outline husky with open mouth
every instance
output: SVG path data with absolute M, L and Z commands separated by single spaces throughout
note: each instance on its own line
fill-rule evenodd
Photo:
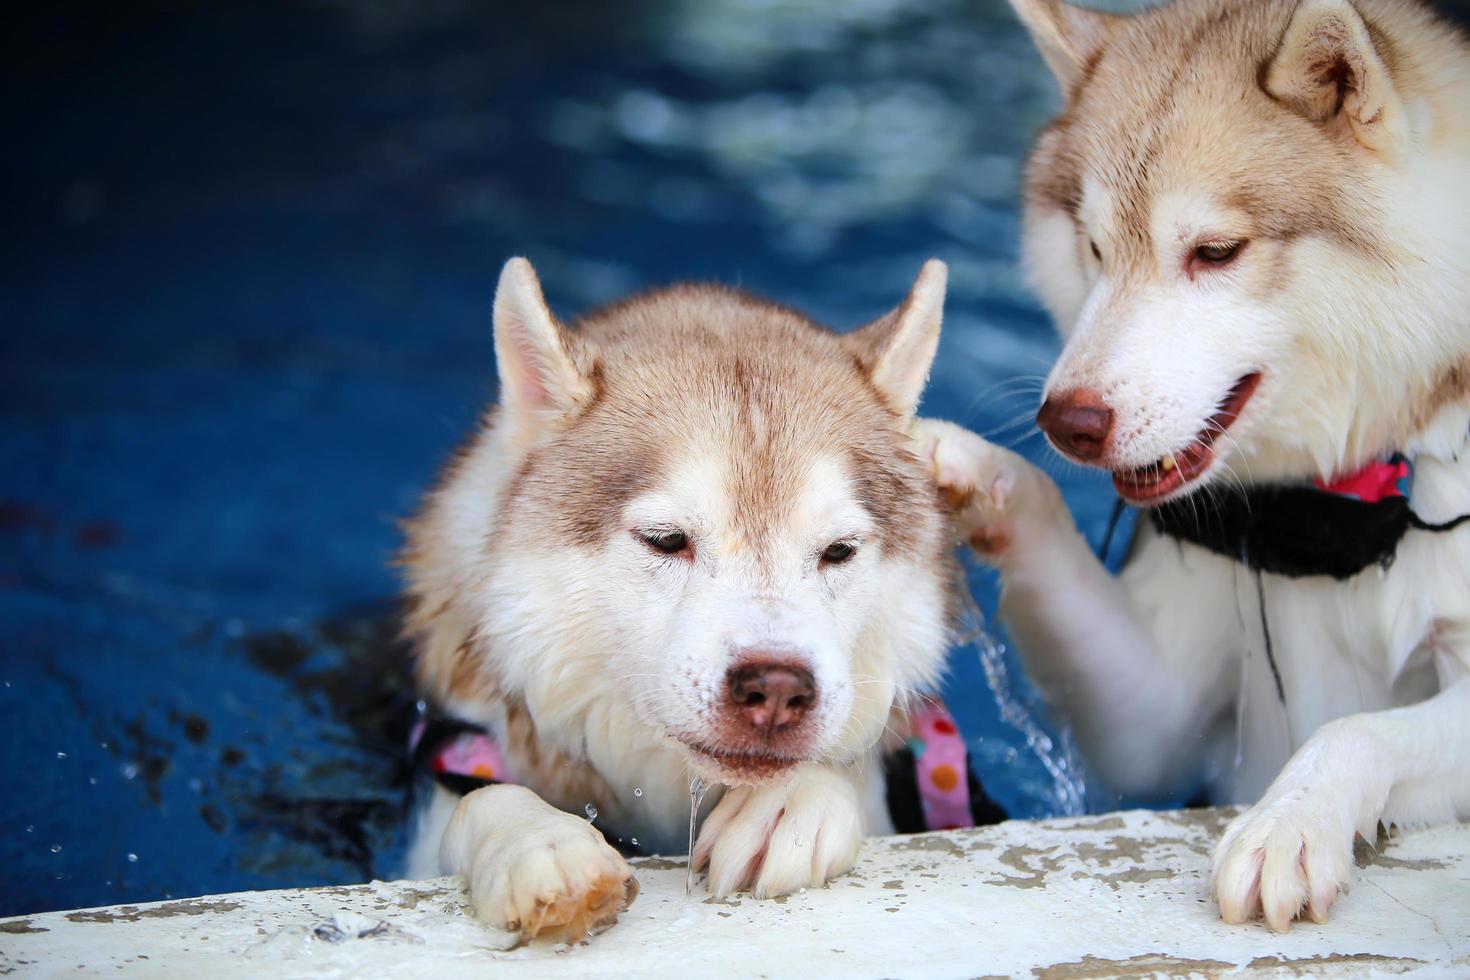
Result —
M 947 486 L 971 497 L 964 529 L 1003 574 L 1003 615 L 1045 692 L 1069 719 L 1094 769 L 1125 795 L 1173 795 L 1203 787 L 1217 800 L 1255 803 L 1228 827 L 1214 856 L 1213 892 L 1227 922 L 1258 916 L 1280 931 L 1300 913 L 1322 922 L 1351 875 L 1355 831 L 1374 841 L 1379 823 L 1412 826 L 1470 815 L 1470 523 L 1470 178 L 1470 49 L 1456 30 L 1410 0 L 1180 0 L 1132 17 L 1103 15 L 1048 0 L 1012 0 L 1062 87 L 1066 108 L 1039 138 L 1027 166 L 1024 251 L 1030 277 L 1066 341 L 1047 383 L 1037 423 L 1066 459 L 1108 471 L 1122 500 L 1149 509 L 1120 576 L 1110 577 L 1079 536 L 1053 482 L 1018 456 L 936 423 L 928 433 Z
M 747 888 L 762 897 L 818 885 L 850 868 L 864 834 L 891 832 L 879 743 L 905 728 L 942 671 L 957 597 L 953 531 L 930 470 L 910 448 L 914 413 L 938 343 L 946 274 L 942 262 L 928 262 L 899 309 L 850 335 L 833 334 L 792 311 L 729 289 L 692 285 L 651 292 L 596 312 L 570 330 L 551 315 L 530 264 L 515 258 L 503 270 L 493 308 L 500 402 L 453 462 L 411 526 L 405 556 L 417 674 L 425 697 L 441 711 L 494 741 L 467 745 L 468 772 L 498 783 L 460 796 L 439 784 L 420 813 L 410 874 L 465 873 L 479 917 L 522 936 L 578 937 L 613 920 L 636 890 L 629 866 L 598 828 L 653 854 L 686 851 L 694 776 L 713 785 L 693 858 L 717 895 Z M 938 773 L 937 782 L 957 791 L 955 773 Z

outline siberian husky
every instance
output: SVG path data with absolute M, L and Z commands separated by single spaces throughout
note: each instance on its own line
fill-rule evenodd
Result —
M 1454 525 L 1470 504 L 1470 50 L 1457 31 L 1409 0 L 1181 0 L 1133 17 L 1107 16 L 1045 0 L 1012 0 L 1064 91 L 1065 110 L 1041 135 L 1027 164 L 1023 254 L 1030 278 L 1065 339 L 1047 382 L 1038 423 L 1065 458 L 1109 471 L 1123 500 L 1150 508 L 1120 576 L 1110 577 L 1079 536 L 1053 482 L 1019 457 L 949 426 L 926 426 L 946 486 L 973 495 L 961 527 L 1003 574 L 1002 614 L 1048 697 L 1070 721 L 1093 768 L 1122 794 L 1160 796 L 1205 786 L 1217 801 L 1254 802 L 1227 828 L 1213 856 L 1213 893 L 1227 923 L 1260 916 L 1277 932 L 1302 913 L 1321 923 L 1351 875 L 1355 831 L 1373 842 L 1379 823 L 1417 826 L 1470 813 L 1470 527 Z M 1338 499 L 1309 485 L 1350 489 L 1369 501 L 1393 496 L 1373 474 L 1403 475 L 1394 453 L 1413 465 L 1408 507 L 1356 511 L 1333 532 Z M 1402 538 L 1377 539 L 1379 514 L 1390 513 Z M 1374 560 L 1337 565 L 1359 550 Z M 1319 542 L 1300 550 L 1297 532 Z
M 943 668 L 957 583 L 953 531 L 930 470 L 911 449 L 913 417 L 939 337 L 946 268 L 931 260 L 896 311 L 849 335 L 830 334 L 793 311 L 726 289 L 690 285 L 649 293 L 595 313 L 570 330 L 549 312 L 531 264 L 514 258 L 503 268 L 493 308 L 500 402 L 449 468 L 410 528 L 405 557 L 417 675 L 426 699 L 495 737 L 482 775 L 506 781 L 459 796 L 439 786 L 420 816 L 410 874 L 465 873 L 479 917 L 511 933 L 575 938 L 612 921 L 637 890 L 628 865 L 597 828 L 610 825 L 645 851 L 683 853 L 691 818 L 691 776 L 715 785 L 693 857 L 717 895 L 743 889 L 768 897 L 819 884 L 851 867 L 863 835 L 890 832 L 879 744 Z

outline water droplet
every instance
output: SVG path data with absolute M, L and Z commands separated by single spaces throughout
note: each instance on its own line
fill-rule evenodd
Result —
M 131 781 L 138 775 L 138 767 L 132 763 L 125 765 L 122 769 L 122 774 L 124 778 Z
M 696 839 L 696 825 L 699 808 L 708 788 L 706 783 L 700 778 L 696 776 L 690 781 L 690 810 L 688 834 L 688 854 L 686 878 L 686 895 L 692 895 L 694 880 L 694 850 Z
M 110 743 L 105 741 L 100 742 L 100 747 L 105 750 L 110 749 Z
M 26 830 L 27 833 L 34 833 L 34 825 L 27 825 Z
M 598 809 L 591 803 L 587 803 L 584 808 L 588 821 L 595 821 L 598 815 Z
M 138 860 L 138 854 L 130 852 L 127 855 L 127 859 L 129 863 L 136 863 Z
M 643 794 L 643 790 L 639 787 L 635 787 L 634 792 L 634 796 L 641 798 Z
M 63 751 L 59 751 L 55 754 L 58 760 L 63 760 L 67 759 L 67 753 Z
M 963 616 L 972 629 L 966 640 L 976 648 L 984 675 L 1002 719 L 1024 737 L 1028 752 L 1036 757 L 1051 778 L 1053 791 L 1058 802 L 1057 815 L 1078 815 L 1084 812 L 1087 787 L 1075 754 L 1075 748 L 1064 728 L 1057 741 L 1047 736 L 1023 700 L 1016 695 L 1009 678 L 1006 647 L 987 631 L 980 610 L 971 602 Z M 1003 754 L 1005 765 L 1013 764 L 1020 758 L 1016 747 L 1008 747 Z
M 89 785 L 97 785 L 98 779 L 94 776 L 89 778 Z
M 62 851 L 62 846 L 58 844 L 53 844 L 50 849 L 52 853 L 58 853 Z
M 794 846 L 799 848 L 805 846 L 804 840 L 798 835 L 795 835 L 793 839 Z

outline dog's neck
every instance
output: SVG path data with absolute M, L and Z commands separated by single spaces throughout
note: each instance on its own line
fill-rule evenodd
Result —
M 1295 481 L 1232 487 L 1159 506 L 1150 513 L 1151 522 L 1160 533 L 1207 548 L 1255 570 L 1293 578 L 1323 576 L 1346 580 L 1375 565 L 1385 570 L 1392 565 L 1405 534 L 1446 534 L 1470 522 L 1470 420 L 1463 411 L 1457 415 L 1458 436 L 1437 432 L 1435 444 L 1412 457 L 1401 454 L 1372 462 L 1352 472 L 1317 478 L 1312 482 Z

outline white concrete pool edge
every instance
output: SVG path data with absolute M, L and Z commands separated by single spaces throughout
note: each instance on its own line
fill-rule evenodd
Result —
M 642 895 L 615 927 L 575 949 L 538 944 L 511 950 L 467 913 L 463 888 L 456 879 L 245 893 L 0 920 L 0 976 L 466 976 L 513 971 L 539 977 L 634 976 L 948 977 L 990 975 L 1047 978 L 1292 975 L 1470 977 L 1470 824 L 1406 834 L 1366 861 L 1327 925 L 1299 924 L 1288 935 L 1272 935 L 1261 926 L 1225 927 L 1208 897 L 1208 854 L 1227 811 L 1156 812 L 1134 811 L 1072 820 L 1016 821 L 985 829 L 869 840 L 854 871 L 828 886 L 772 901 L 686 897 L 683 858 L 638 861 Z

